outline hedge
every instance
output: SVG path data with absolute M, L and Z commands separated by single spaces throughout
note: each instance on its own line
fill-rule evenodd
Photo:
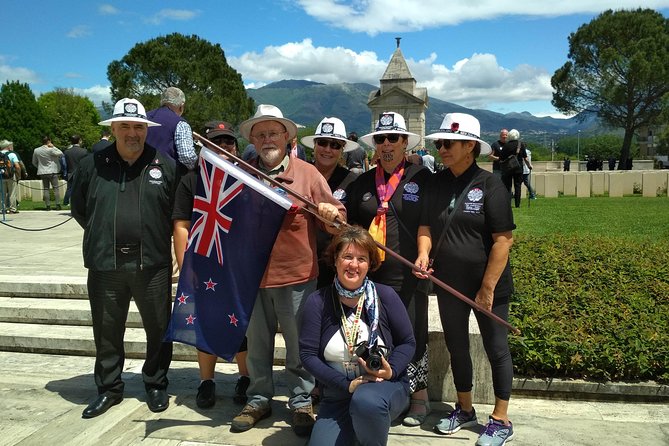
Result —
M 588 238 L 558 235 L 537 237 L 518 236 L 512 249 L 511 261 L 516 291 L 512 301 L 510 322 L 522 331 L 520 336 L 509 336 L 516 374 L 535 377 L 578 378 L 599 381 L 641 381 L 652 380 L 662 383 L 669 383 L 669 240 L 642 242 L 608 238 Z

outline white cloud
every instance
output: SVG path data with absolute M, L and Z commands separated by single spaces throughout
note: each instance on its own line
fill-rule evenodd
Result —
M 111 101 L 110 86 L 96 85 L 91 87 L 83 89 L 81 88 L 73 88 L 74 93 L 83 96 L 88 97 L 96 106 L 100 105 L 102 101 L 109 102 Z
M 100 4 L 98 8 L 98 12 L 102 15 L 115 15 L 119 13 L 119 10 L 114 6 L 110 4 Z
M 509 68 L 499 64 L 494 54 L 474 54 L 468 58 L 458 61 L 450 67 L 437 63 L 438 53 L 432 53 L 428 58 L 417 61 L 407 58 L 407 63 L 414 77 L 419 81 L 418 86 L 428 88 L 428 94 L 432 97 L 472 108 L 486 108 L 489 104 L 524 101 L 551 101 L 552 89 L 550 85 L 550 74 L 543 69 L 526 65 Z M 314 46 L 311 38 L 298 42 L 292 42 L 277 46 L 268 46 L 260 53 L 250 52 L 238 57 L 228 57 L 229 64 L 240 72 L 248 88 L 258 88 L 268 83 L 284 79 L 302 79 L 329 84 L 363 82 L 378 86 L 389 60 L 381 60 L 374 52 L 364 51 L 359 53 L 342 47 L 326 47 Z
M 12 66 L 5 56 L 0 55 L 0 83 L 3 84 L 8 81 L 18 81 L 24 83 L 32 84 L 40 82 L 40 78 L 34 71 L 24 67 Z
M 162 9 L 154 15 L 146 20 L 149 23 L 157 25 L 167 20 L 185 21 L 192 20 L 200 14 L 200 10 L 188 10 L 166 9 Z
M 390 30 L 397 32 L 417 31 L 430 28 L 461 24 L 470 21 L 491 19 L 502 15 L 507 16 L 511 14 L 529 17 L 550 17 L 574 14 L 597 14 L 607 9 L 636 8 L 640 7 L 657 9 L 669 6 L 669 0 L 565 0 L 558 2 L 552 2 L 548 7 L 545 1 L 529 0 L 478 0 L 474 2 L 470 0 L 296 0 L 307 14 L 334 27 L 375 35 Z
M 85 25 L 79 25 L 74 27 L 65 35 L 69 38 L 78 38 L 85 37 L 91 35 L 91 31 L 89 26 Z
M 75 72 L 66 72 L 65 74 L 64 72 L 64 77 L 67 78 L 72 79 L 83 78 L 83 75 L 79 73 Z

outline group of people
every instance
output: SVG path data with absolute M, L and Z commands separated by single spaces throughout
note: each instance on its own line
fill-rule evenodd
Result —
M 491 145 L 491 152 L 488 156 L 488 159 L 493 162 L 493 173 L 501 178 L 510 195 L 513 187 L 513 192 L 512 196 L 516 208 L 520 207 L 521 199 L 521 185 L 523 184 L 527 187 L 530 199 L 536 199 L 536 195 L 534 190 L 531 185 L 530 177 L 533 168 L 532 163 L 531 152 L 525 142 L 521 141 L 520 132 L 515 129 L 509 130 L 503 128 L 500 132 L 499 139 Z M 509 167 L 513 164 L 508 162 L 510 157 L 516 157 L 517 161 L 514 168 Z
M 506 189 L 498 177 L 478 167 L 476 157 L 491 153 L 491 147 L 480 139 L 480 123 L 471 115 L 453 113 L 446 115 L 439 131 L 425 137 L 433 142 L 446 169 L 434 174 L 427 167 L 408 162 L 408 152 L 420 143 L 420 136 L 408 131 L 403 116 L 392 111 L 381 114 L 372 132 L 358 139 L 376 150 L 377 166 L 371 170 L 359 153 L 360 145 L 346 131 L 344 123 L 336 117 L 323 117 L 314 134 L 301 138 L 301 144 L 313 149 L 313 164 L 303 161 L 290 143 L 297 137 L 297 125 L 274 106 L 264 104 L 235 131 L 227 121 L 208 122 L 204 137 L 239 157 L 238 135 L 252 143 L 255 153 L 249 160 L 269 185 L 268 177 L 316 203 L 318 217 L 306 212 L 288 212 L 276 239 L 251 313 L 244 343 L 236 357 L 240 373 L 233 399 L 244 407 L 231 422 L 231 431 L 244 432 L 272 414 L 274 341 L 279 324 L 286 346 L 285 373 L 294 433 L 311 437 L 311 444 L 386 444 L 391 421 L 401 417 L 405 426 L 421 426 L 430 412 L 428 393 L 427 306 L 431 275 L 449 284 L 506 321 L 513 287 L 509 259 L 514 223 Z M 185 100 L 181 91 L 171 86 L 162 95 L 161 109 L 147 113 L 139 101 L 125 97 L 115 104 L 113 117 L 99 124 L 109 126 L 116 141 L 80 160 L 71 189 L 72 215 L 84 229 L 83 249 L 96 348 L 94 377 L 99 396 L 83 410 L 83 418 L 98 417 L 123 400 L 123 330 L 131 297 L 136 301 L 147 336 L 147 351 L 142 373 L 149 410 L 159 413 L 169 407 L 168 377 L 173 345 L 163 339 L 171 314 L 171 237 L 177 262 L 181 266 L 190 227 L 197 171 L 190 126 L 182 117 Z M 454 409 L 436 424 L 435 431 L 447 435 L 478 424 L 472 401 L 472 367 L 469 355 L 468 324 L 471 307 L 440 288 L 436 288 L 439 310 L 453 370 L 458 398 Z M 496 405 L 476 444 L 500 445 L 513 438 L 513 428 L 507 414 L 512 382 L 512 365 L 505 328 L 476 312 L 493 374 Z M 215 405 L 215 354 L 198 350 L 200 376 L 196 404 L 203 409 Z M 359 162 L 358 171 L 342 167 L 344 156 Z M 413 269 L 397 258 L 397 254 L 415 264 Z

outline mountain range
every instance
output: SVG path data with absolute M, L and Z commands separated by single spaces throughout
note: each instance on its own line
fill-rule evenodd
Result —
M 303 126 L 314 127 L 326 116 L 336 116 L 344 122 L 348 132 L 355 131 L 360 135 L 370 133 L 371 113 L 367 105 L 369 93 L 379 87 L 364 83 L 352 83 L 326 84 L 303 80 L 281 80 L 256 89 L 247 89 L 248 95 L 254 99 L 257 104 L 273 104 L 280 108 L 285 116 Z M 580 130 L 584 133 L 596 133 L 600 126 L 595 116 L 577 116 L 567 119 L 558 119 L 550 117 L 536 117 L 528 112 L 503 114 L 483 109 L 471 109 L 449 102 L 430 97 L 426 114 L 426 133 L 430 133 L 438 129 L 446 113 L 458 112 L 471 114 L 480 121 L 484 140 L 496 141 L 500 128 L 517 128 L 525 139 L 537 139 L 554 136 L 573 134 Z

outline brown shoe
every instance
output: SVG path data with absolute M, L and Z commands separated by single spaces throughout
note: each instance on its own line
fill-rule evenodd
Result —
M 297 407 L 293 412 L 293 421 L 292 426 L 294 431 L 296 435 L 301 436 L 306 436 L 310 435 L 312 430 L 315 423 L 315 417 L 312 404 L 307 406 Z
M 248 404 L 247 404 L 240 413 L 232 420 L 231 427 L 231 432 L 243 432 L 250 429 L 259 421 L 270 416 L 272 412 L 271 407 L 258 407 Z

